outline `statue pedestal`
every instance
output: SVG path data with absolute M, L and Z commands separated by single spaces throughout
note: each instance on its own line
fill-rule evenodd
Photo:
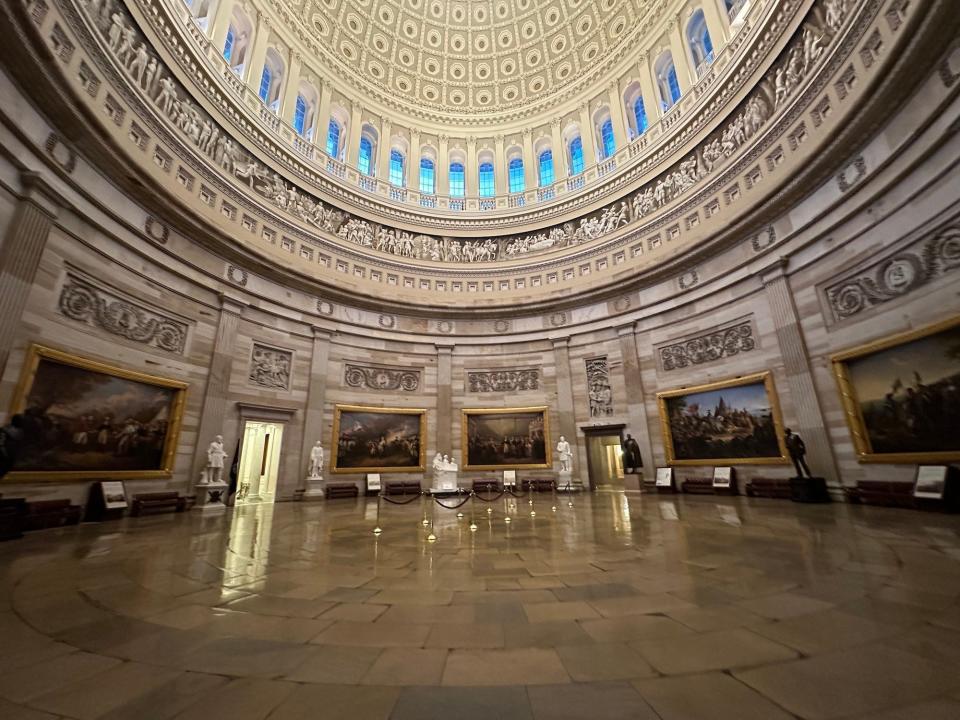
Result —
M 582 489 L 582 485 L 579 480 L 573 478 L 573 474 L 572 470 L 562 470 L 558 473 L 557 484 L 557 491 L 576 491 Z
M 229 486 L 223 481 L 214 483 L 202 482 L 195 484 L 197 499 L 196 508 L 204 512 L 211 511 L 223 511 L 226 507 L 224 503 L 225 496 Z
M 458 488 L 457 471 L 453 470 L 435 470 L 433 474 L 433 486 L 430 491 L 434 493 L 441 492 L 455 492 Z
M 323 499 L 325 496 L 322 476 L 306 477 L 306 488 L 302 496 L 302 500 L 314 500 Z

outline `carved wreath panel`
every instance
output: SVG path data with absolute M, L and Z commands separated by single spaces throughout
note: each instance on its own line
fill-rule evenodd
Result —
M 62 289 L 59 300 L 60 313 L 73 320 L 96 327 L 129 340 L 179 354 L 184 354 L 188 328 L 186 323 L 171 318 L 135 303 L 119 294 L 94 285 L 74 274 L 67 273 L 67 280 Z
M 345 364 L 344 381 L 347 386 L 366 389 L 391 391 L 414 392 L 420 388 L 421 374 L 419 370 L 412 370 L 404 368 L 393 368 L 377 366 L 366 366 L 351 364 Z
M 513 392 L 533 390 L 538 390 L 540 386 L 540 374 L 538 369 L 514 369 L 510 370 L 486 371 L 467 371 L 467 383 L 470 393 Z
M 715 330 L 660 348 L 659 353 L 661 364 L 664 372 L 701 364 L 751 351 L 757 347 L 753 332 L 753 327 L 750 319 L 731 326 Z
M 902 296 L 960 267 L 960 224 L 955 224 L 941 229 L 932 236 L 920 239 L 894 254 L 828 287 L 825 292 L 830 308 L 837 319 L 845 319 Z
M 612 392 L 610 384 L 607 356 L 585 360 L 586 370 L 590 417 L 601 417 L 613 415 Z
M 271 347 L 254 342 L 252 351 L 249 374 L 249 380 L 253 385 L 272 390 L 289 390 L 290 386 L 293 361 L 293 351 Z

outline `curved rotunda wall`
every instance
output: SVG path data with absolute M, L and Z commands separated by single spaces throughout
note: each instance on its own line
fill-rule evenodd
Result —
M 837 485 L 870 478 L 910 481 L 916 466 L 901 464 L 863 465 L 858 462 L 828 358 L 835 352 L 957 316 L 956 271 L 960 195 L 957 184 L 960 54 L 955 43 L 933 59 L 916 47 L 942 47 L 952 28 L 940 27 L 941 35 L 918 35 L 900 58 L 929 68 L 902 106 L 874 119 L 876 133 L 845 141 L 840 167 L 735 245 L 689 263 L 669 277 L 640 284 L 625 283 L 621 293 L 602 303 L 580 300 L 577 292 L 554 293 L 553 306 L 536 313 L 518 305 L 482 319 L 377 307 L 378 295 L 344 285 L 336 299 L 280 275 L 252 272 L 243 255 L 207 236 L 203 219 L 182 211 L 163 217 L 130 182 L 113 173 L 112 159 L 84 154 L 89 119 L 63 111 L 52 120 L 39 112 L 51 99 L 28 96 L 7 68 L 0 79 L 3 112 L 0 217 L 4 230 L 0 255 L 35 259 L 3 274 L 4 295 L 13 311 L 4 322 L 0 407 L 9 408 L 29 344 L 42 343 L 87 358 L 190 383 L 172 478 L 127 481 L 130 492 L 169 487 L 185 492 L 200 473 L 203 447 L 221 431 L 229 452 L 235 445 L 243 412 L 289 412 L 278 496 L 288 499 L 302 482 L 309 447 L 319 437 L 329 448 L 335 403 L 425 408 L 428 414 L 427 456 L 448 451 L 460 459 L 460 408 L 547 405 L 554 443 L 561 433 L 576 445 L 575 466 L 585 476 L 584 425 L 621 423 L 640 441 L 647 470 L 665 462 L 656 392 L 770 370 L 786 424 L 805 436 L 813 469 Z M 79 51 L 66 52 L 59 5 L 33 2 L 26 6 L 53 70 L 75 77 L 80 69 Z M 269 388 L 250 370 L 255 346 L 290 357 L 290 373 Z M 86 499 L 87 482 L 21 484 L 14 478 L 3 492 Z M 889 264 L 906 256 L 927 263 L 925 273 L 906 284 L 886 280 Z M 592 417 L 587 380 L 605 367 L 611 404 Z M 402 370 L 416 373 L 416 381 L 383 389 L 365 380 L 368 370 L 391 376 Z M 787 476 L 788 465 L 741 467 L 741 475 Z M 896 0 L 878 7 L 881 25 L 894 34 Z M 785 147 L 800 123 L 817 132 L 809 115 L 783 126 Z M 171 335 L 146 332 L 151 322 L 181 328 Z M 117 96 L 100 86 L 100 103 Z M 875 45 L 862 39 L 855 56 Z M 511 384 L 524 372 L 523 390 Z M 703 474 L 695 467 L 678 474 Z

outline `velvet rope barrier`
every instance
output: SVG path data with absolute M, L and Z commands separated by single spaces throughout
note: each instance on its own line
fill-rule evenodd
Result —
M 465 499 L 454 505 L 447 505 L 441 502 L 438 497 L 433 497 L 434 501 L 440 506 L 446 509 L 451 510 L 456 510 L 464 506 L 471 498 L 472 494 L 468 493 Z
M 506 491 L 500 491 L 495 497 L 491 498 L 485 498 L 475 492 L 473 493 L 473 497 L 487 503 L 491 503 L 495 502 L 503 497 L 506 493 Z
M 378 496 L 383 500 L 395 505 L 406 505 L 410 504 L 415 501 L 419 500 L 424 493 L 421 490 L 421 492 L 413 496 L 409 499 L 401 501 L 391 499 L 391 498 L 385 495 Z

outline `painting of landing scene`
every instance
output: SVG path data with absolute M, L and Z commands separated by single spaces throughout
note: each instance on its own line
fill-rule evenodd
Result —
M 551 449 L 547 440 L 549 435 L 547 406 L 524 408 L 463 409 L 461 421 L 461 446 L 466 452 L 463 465 L 465 469 L 482 470 L 524 469 L 547 468 L 551 467 Z
M 839 383 L 849 425 L 855 441 L 859 459 L 865 462 L 883 462 L 926 463 L 960 459 L 960 318 L 883 340 L 833 356 L 833 367 Z
M 125 479 L 166 477 L 170 476 L 187 384 L 108 365 L 34 344 L 28 351 L 23 374 L 15 395 L 12 411 L 23 415 L 23 434 L 17 453 L 10 480 L 48 480 L 104 478 Z
M 336 473 L 399 472 L 413 472 L 425 470 L 426 411 L 421 409 L 384 408 L 360 406 L 339 405 L 335 407 L 333 434 L 334 460 L 332 470 Z
M 767 372 L 710 384 L 659 393 L 658 402 L 668 462 L 677 465 L 786 463 L 786 455 L 776 394 L 771 374 Z

